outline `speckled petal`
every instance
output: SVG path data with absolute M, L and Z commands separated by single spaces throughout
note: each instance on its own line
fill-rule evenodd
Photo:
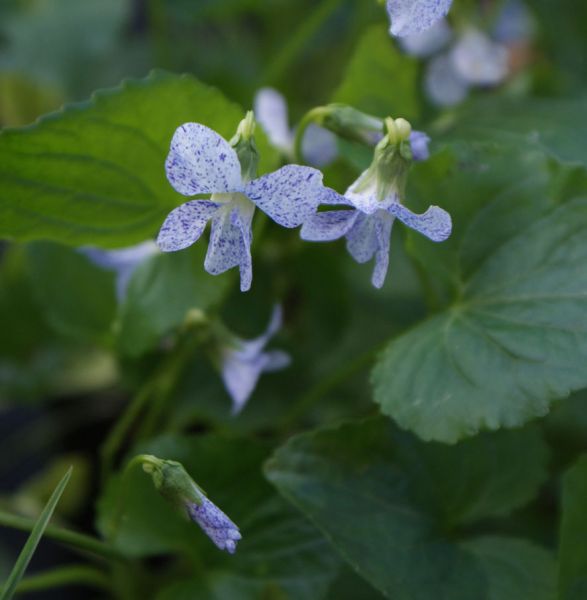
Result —
M 368 215 L 360 213 L 351 229 L 346 236 L 347 241 L 346 246 L 348 251 L 357 262 L 362 263 L 368 262 L 373 256 L 377 250 L 378 246 L 377 238 L 375 229 L 376 215 Z
M 429 57 L 441 50 L 450 40 L 452 36 L 452 31 L 446 19 L 440 19 L 428 29 L 418 33 L 401 37 L 398 41 L 403 51 L 409 55 L 421 58 Z
M 426 30 L 434 25 L 438 20 L 447 15 L 453 0 L 387 0 L 387 8 L 391 21 L 391 34 L 395 36 L 405 36 L 415 34 Z
M 242 191 L 241 167 L 236 153 L 226 140 L 214 131 L 203 125 L 196 123 L 185 123 L 177 129 L 172 139 L 171 146 L 166 162 L 166 171 L 168 180 L 176 191 L 187 196 L 192 196 L 196 194 L 205 194 Z
M 428 237 L 431 241 L 440 242 L 445 240 L 450 236 L 452 229 L 452 221 L 449 213 L 437 206 L 431 206 L 424 214 L 416 214 L 411 211 L 399 203 L 394 203 L 388 210 L 393 215 L 409 227 Z
M 375 264 L 372 276 L 372 284 L 377 288 L 381 288 L 384 284 L 389 264 L 390 242 L 390 238 L 394 217 L 384 211 L 380 211 L 372 218 L 376 220 L 374 225 L 377 243 L 377 249 L 375 253 Z
M 252 265 L 250 247 L 252 239 L 251 228 L 251 222 L 254 209 L 253 204 L 248 210 L 230 203 L 222 208 L 212 222 L 210 241 L 204 265 L 207 272 L 214 275 L 222 273 L 231 268 L 239 265 L 241 278 L 241 291 L 246 291 L 250 288 L 252 280 Z
M 332 241 L 340 238 L 346 235 L 355 222 L 360 213 L 356 210 L 336 210 L 313 214 L 303 225 L 300 234 L 302 239 L 309 241 Z
M 372 214 L 381 209 L 385 209 L 396 200 L 393 195 L 380 200 L 377 196 L 376 181 L 374 176 L 366 188 L 364 182 L 366 177 L 371 176 L 366 169 L 359 177 L 347 190 L 345 194 L 351 205 L 366 214 Z
M 244 193 L 262 210 L 276 222 L 284 227 L 291 228 L 299 226 L 315 212 L 321 200 L 323 187 L 322 182 L 323 176 L 321 172 L 311 167 L 292 165 L 287 165 L 279 170 L 247 183 Z
M 219 210 L 220 204 L 214 202 L 203 200 L 196 200 L 186 202 L 172 211 L 165 220 L 161 228 L 157 239 L 157 243 L 160 249 L 165 252 L 177 251 L 188 247 L 197 241 L 203 232 L 207 223 L 215 214 Z
M 191 519 L 197 523 L 211 540 L 219 549 L 227 551 L 232 554 L 236 549 L 236 544 L 242 537 L 238 527 L 230 518 L 205 496 L 201 496 L 201 504 L 191 503 L 187 506 L 188 513 Z

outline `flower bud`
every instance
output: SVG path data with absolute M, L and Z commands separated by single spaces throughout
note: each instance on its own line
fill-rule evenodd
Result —
M 241 165 L 241 171 L 243 179 L 246 182 L 256 178 L 258 166 L 259 157 L 254 138 L 256 123 L 253 111 L 248 111 L 244 119 L 239 123 L 236 133 L 230 141 L 230 145 L 235 149 Z
M 171 503 L 189 517 L 192 521 L 196 522 L 217 547 L 232 554 L 236 549 L 236 543 L 242 537 L 238 528 L 218 507 L 207 498 L 205 493 L 191 478 L 181 463 L 174 461 L 160 459 L 152 455 L 140 455 L 133 460 L 141 463 L 144 471 L 150 475 L 157 490 Z

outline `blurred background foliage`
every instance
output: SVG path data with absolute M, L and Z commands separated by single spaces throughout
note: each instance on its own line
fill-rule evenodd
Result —
M 461 239 L 429 260 L 430 248 L 402 231 L 393 237 L 391 275 L 382 291 L 371 288 L 367 271 L 346 256 L 343 246 L 302 243 L 297 234 L 262 221 L 262 243 L 255 247 L 255 283 L 249 295 L 236 291 L 234 272 L 212 279 L 202 271 L 202 244 L 174 257 L 154 256 L 135 272 L 124 302 L 116 303 L 115 277 L 69 246 L 53 241 L 2 244 L 0 270 L 0 508 L 35 517 L 68 464 L 76 465 L 71 482 L 57 510 L 57 523 L 96 532 L 94 507 L 98 506 L 97 530 L 108 538 L 120 476 L 113 476 L 101 488 L 99 448 L 121 412 L 141 393 L 153 394 L 142 427 L 132 428 L 122 450 L 156 452 L 185 462 L 232 517 L 242 522 L 245 538 L 236 563 L 212 553 L 207 540 L 176 518 L 136 472 L 129 502 L 135 512 L 114 544 L 124 556 L 158 557 L 150 562 L 117 565 L 112 580 L 120 597 L 188 598 L 378 598 L 387 591 L 384 573 L 366 577 L 380 590 L 376 591 L 345 565 L 313 526 L 278 495 L 262 476 L 262 462 L 290 435 L 312 426 L 378 414 L 369 383 L 369 368 L 382 344 L 449 302 L 454 291 L 442 275 Z M 522 174 L 532 180 L 519 196 L 530 199 L 532 215 L 587 191 L 585 164 L 572 163 L 565 154 L 585 151 L 585 140 L 573 147 L 572 128 L 584 129 L 587 86 L 587 5 L 573 0 L 534 0 L 527 5 L 536 21 L 536 34 L 523 68 L 496 90 L 476 90 L 461 108 L 440 112 L 422 94 L 423 63 L 405 55 L 388 35 L 385 11 L 371 0 L 1 0 L 0 5 L 0 126 L 7 129 L 28 124 L 67 103 L 84 101 L 97 89 L 117 86 L 124 77 L 143 78 L 154 68 L 193 75 L 247 109 L 261 86 L 274 86 L 287 97 L 292 125 L 311 107 L 339 100 L 376 115 L 404 116 L 433 136 L 434 158 L 417 169 L 409 188 L 415 203 L 443 203 L 437 193 L 452 196 L 454 221 L 469 224 L 472 211 L 510 193 Z M 556 406 L 531 434 L 542 453 L 540 468 L 522 502 L 489 507 L 469 523 L 434 524 L 448 540 L 465 533 L 520 536 L 554 550 L 557 546 L 562 473 L 587 449 L 586 393 L 581 391 Z M 260 334 L 276 301 L 283 303 L 286 324 L 274 343 L 294 357 L 290 369 L 262 378 L 249 405 L 237 419 L 231 416 L 229 399 L 203 345 L 184 356 L 172 385 L 162 384 L 170 352 L 193 308 L 220 314 L 230 328 L 246 339 Z M 479 155 L 470 155 L 468 120 L 495 110 L 499 122 L 511 100 L 551 101 L 572 96 L 578 98 L 574 113 L 563 106 L 535 113 L 547 124 L 567 123 L 544 155 L 534 148 L 513 167 L 511 161 L 528 140 L 508 141 L 510 155 L 489 159 L 490 171 L 481 173 Z M 331 539 L 352 517 L 352 503 L 333 526 L 296 486 L 304 475 L 282 450 L 270 466 L 269 477 Z M 369 153 L 349 142 L 339 143 L 339 159 L 325 170 L 327 184 L 343 190 L 370 161 Z M 343 468 L 345 439 L 328 432 L 294 442 L 299 453 L 325 452 L 343 482 L 355 480 Z M 418 476 L 427 457 L 399 462 L 398 485 L 428 491 L 433 484 Z M 48 540 L 33 566 L 33 571 L 80 559 Z M 23 538 L 4 529 L 0 541 L 0 580 L 10 567 L 12 554 Z M 237 124 L 239 111 L 221 96 L 213 96 L 223 109 L 217 125 L 227 137 Z M 379 420 L 373 420 L 374 436 L 365 441 L 365 462 L 378 455 Z M 173 120 L 163 100 L 153 109 L 152 120 L 163 126 Z M 279 163 L 279 156 L 261 138 L 266 170 Z M 43 598 L 90 597 L 74 587 L 67 592 L 43 592 Z M 455 0 L 452 18 L 466 18 L 473 3 Z M 353 557 L 349 565 L 364 575 L 360 549 L 345 547 Z M 489 153 L 503 141 L 492 134 L 480 142 Z M 546 570 L 553 569 L 552 557 L 528 553 Z M 514 584 L 508 597 L 495 592 L 491 600 L 522 600 Z M 429 270 L 433 272 L 433 294 L 423 295 Z M 403 441 L 419 457 L 423 442 Z M 174 564 L 159 556 L 168 551 L 181 554 Z M 572 480 L 581 477 L 581 464 L 568 479 L 570 504 Z M 449 126 L 461 123 L 453 145 Z M 332 489 L 320 489 L 327 506 Z M 483 571 L 500 579 L 484 561 Z M 482 556 L 487 548 L 465 551 Z M 471 204 L 458 203 L 474 192 Z

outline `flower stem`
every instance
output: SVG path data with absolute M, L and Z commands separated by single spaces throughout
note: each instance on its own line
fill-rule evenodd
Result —
M 73 565 L 50 570 L 24 578 L 18 585 L 17 590 L 20 593 L 32 592 L 73 585 L 81 585 L 88 586 L 105 590 L 109 590 L 111 586 L 108 578 L 102 571 L 96 568 L 83 565 Z
M 117 550 L 111 546 L 93 537 L 66 529 L 53 525 L 48 525 L 44 533 L 44 536 L 73 547 L 74 549 L 86 552 L 105 559 L 109 560 L 126 561 L 125 557 Z M 35 524 L 35 520 L 0 511 L 0 526 L 8 527 L 23 531 L 31 531 Z
M 303 154 L 303 140 L 305 132 L 309 125 L 316 121 L 316 118 L 323 115 L 324 109 L 323 107 L 316 107 L 307 112 L 303 117 L 297 126 L 294 141 L 294 159 L 297 164 L 305 164 Z

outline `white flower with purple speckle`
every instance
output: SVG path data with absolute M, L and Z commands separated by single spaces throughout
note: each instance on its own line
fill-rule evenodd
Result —
M 134 272 L 138 266 L 160 251 L 154 241 L 149 240 L 130 247 L 112 250 L 104 250 L 97 248 L 90 247 L 80 248 L 80 252 L 90 259 L 93 263 L 102 268 L 116 273 L 116 289 L 117 297 L 119 302 L 124 299 L 129 282 Z
M 453 0 L 387 0 L 387 9 L 391 22 L 391 26 L 390 31 L 392 35 L 401 37 L 419 33 L 425 31 L 431 27 L 440 19 L 448 14 Z
M 250 181 L 244 180 L 237 154 L 230 144 L 216 132 L 199 123 L 186 123 L 178 128 L 174 134 L 166 164 L 167 178 L 175 190 L 185 196 L 210 194 L 209 200 L 191 200 L 172 210 L 161 227 L 157 241 L 161 250 L 168 252 L 187 248 L 198 240 L 204 231 L 207 224 L 211 220 L 211 235 L 204 266 L 209 273 L 215 275 L 237 266 L 240 270 L 241 291 L 248 291 L 252 281 L 252 264 L 250 248 L 252 240 L 251 222 L 256 205 L 277 223 L 288 228 L 298 227 L 317 210 L 323 192 L 321 171 L 306 166 L 288 165 L 272 173 Z
M 401 204 L 400 194 L 404 187 L 402 179 L 407 171 L 408 161 L 402 153 L 402 145 L 409 140 L 412 154 L 427 155 L 429 137 L 421 133 L 421 139 L 414 140 L 410 125 L 402 119 L 389 119 L 388 133 L 375 150 L 374 162 L 348 189 L 343 197 L 333 191 L 323 204 L 344 205 L 351 208 L 346 210 L 333 210 L 317 213 L 302 226 L 301 238 L 310 241 L 332 241 L 345 236 L 347 250 L 358 263 L 365 263 L 375 257 L 375 265 L 372 277 L 372 284 L 379 289 L 383 286 L 388 269 L 391 228 L 396 219 L 437 243 L 449 238 L 452 228 L 451 216 L 438 206 L 431 206 L 424 214 L 416 214 Z
M 233 414 L 240 412 L 250 397 L 260 377 L 263 372 L 272 372 L 287 367 L 290 363 L 290 358 L 288 354 L 280 350 L 265 351 L 265 347 L 273 336 L 278 332 L 282 325 L 282 310 L 280 306 L 276 306 L 266 331 L 258 338 L 251 340 L 245 340 L 235 337 L 225 346 L 221 350 L 220 357 L 222 378 L 225 386 L 233 401 Z
M 188 514 L 191 519 L 199 525 L 204 532 L 220 550 L 224 550 L 232 554 L 236 551 L 236 544 L 242 537 L 236 524 L 210 500 L 202 494 L 200 503 L 192 502 L 187 505 Z

